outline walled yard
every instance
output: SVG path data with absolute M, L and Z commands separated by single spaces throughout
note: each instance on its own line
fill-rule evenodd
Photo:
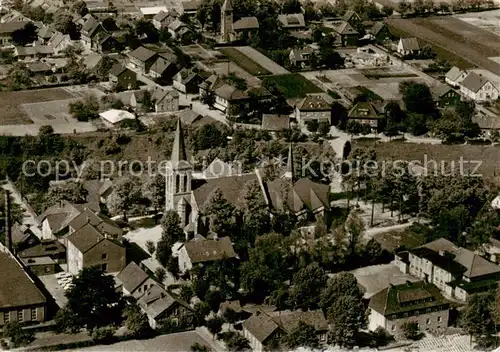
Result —
M 414 36 L 419 38 L 424 42 L 430 44 L 440 57 L 447 60 L 453 64 L 465 67 L 475 66 L 486 69 L 496 74 L 500 74 L 500 65 L 488 57 L 500 57 L 500 42 L 498 37 L 494 34 L 452 16 L 442 16 L 440 17 L 414 18 L 412 19 L 390 19 L 387 21 L 392 34 L 398 36 Z

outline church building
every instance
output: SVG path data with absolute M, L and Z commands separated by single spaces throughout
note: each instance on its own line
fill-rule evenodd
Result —
M 286 170 L 280 179 L 269 181 L 263 180 L 259 169 L 249 173 L 236 173 L 230 170 L 208 179 L 193 178 L 193 168 L 188 160 L 181 123 L 178 119 L 172 150 L 171 159 L 167 164 L 166 173 L 166 198 L 165 211 L 174 210 L 180 215 L 181 223 L 186 233 L 199 233 L 201 220 L 203 212 L 215 190 L 219 189 L 226 200 L 233 205 L 238 205 L 244 197 L 245 185 L 253 181 L 258 183 L 262 191 L 263 199 L 270 209 L 291 211 L 298 217 L 307 217 L 313 215 L 325 216 L 330 209 L 329 200 L 329 186 L 314 182 L 307 178 L 294 178 L 292 146 L 289 150 Z
M 233 22 L 233 8 L 231 0 L 225 0 L 221 8 L 221 43 L 229 43 L 236 40 L 240 39 L 243 33 L 251 34 L 254 31 L 259 29 L 259 23 L 257 18 L 253 16 L 249 17 L 243 17 L 239 19 L 235 22 Z

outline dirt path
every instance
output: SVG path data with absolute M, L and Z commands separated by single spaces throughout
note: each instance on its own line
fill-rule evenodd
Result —
M 492 34 L 471 25 L 474 30 L 467 27 L 472 35 L 464 36 L 450 30 L 452 29 L 441 27 L 448 22 L 438 21 L 432 21 L 432 18 L 420 19 L 401 19 L 393 18 L 387 20 L 388 24 L 405 32 L 446 50 L 461 57 L 472 64 L 500 75 L 500 65 L 488 59 L 489 54 L 495 55 L 497 49 L 480 42 L 482 37 L 484 40 L 486 34 L 490 35 Z M 452 21 L 457 21 L 465 27 L 467 24 L 456 19 L 450 17 L 448 21 L 456 27 L 458 24 Z M 483 48 L 486 52 L 482 53 Z

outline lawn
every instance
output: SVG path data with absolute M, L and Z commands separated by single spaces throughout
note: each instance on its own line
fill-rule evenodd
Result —
M 64 89 L 56 88 L 52 89 L 48 89 L 24 91 L 8 92 L 6 91 L 0 92 L 0 105 L 2 108 L 0 115 L 0 125 L 30 124 L 33 123 L 22 107 L 23 104 L 29 104 L 52 101 L 71 99 L 75 97 Z
M 270 72 L 253 60 L 244 54 L 240 51 L 234 48 L 228 47 L 225 48 L 221 48 L 218 50 L 236 64 L 249 73 L 256 76 L 268 75 L 272 73 Z
M 266 82 L 274 82 L 287 99 L 292 98 L 301 98 L 305 97 L 309 93 L 319 93 L 323 92 L 321 89 L 301 75 L 296 73 L 288 74 L 265 77 L 264 80 Z

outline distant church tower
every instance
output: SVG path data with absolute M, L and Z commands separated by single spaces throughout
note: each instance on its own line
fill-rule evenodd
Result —
M 190 201 L 191 197 L 192 171 L 192 167 L 187 159 L 187 155 L 184 143 L 184 139 L 180 119 L 178 120 L 173 144 L 171 158 L 167 164 L 166 173 L 166 204 L 165 211 L 174 210 L 179 214 L 181 221 L 181 225 L 184 226 L 188 224 L 191 211 Z
M 294 162 L 293 157 L 292 144 L 290 144 L 289 147 L 287 163 L 286 170 L 282 177 L 283 178 L 288 180 L 292 182 L 294 181 Z
M 221 8 L 221 28 L 222 42 L 230 42 L 233 31 L 233 9 L 231 0 L 225 0 Z

